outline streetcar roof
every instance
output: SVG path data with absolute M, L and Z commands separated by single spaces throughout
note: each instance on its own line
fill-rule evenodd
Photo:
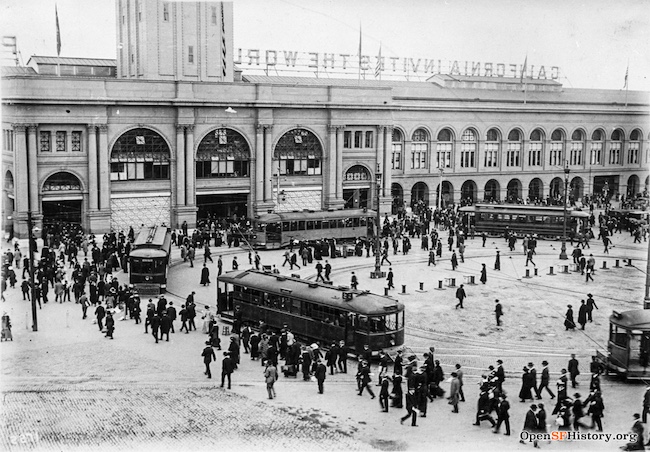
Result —
M 164 251 L 166 256 L 171 246 L 171 234 L 168 228 L 164 227 L 155 227 L 144 228 L 140 231 L 134 241 L 133 246 L 134 250 L 142 248 L 147 248 L 160 249 Z M 132 250 L 131 254 L 133 254 Z
M 631 311 L 620 312 L 614 311 L 610 317 L 610 323 L 621 327 L 627 329 L 650 330 L 650 310 L 629 310 Z
M 518 204 L 475 204 L 475 205 L 459 207 L 459 211 L 464 212 L 475 212 L 479 211 L 499 213 L 522 214 L 533 214 L 537 215 L 552 214 L 562 214 L 565 208 L 561 206 L 541 206 Z M 571 207 L 568 211 L 572 217 L 589 217 L 588 213 Z
M 132 258 L 163 258 L 167 257 L 167 252 L 161 249 L 155 248 L 140 248 L 130 252 L 129 257 Z
M 343 219 L 358 217 L 372 217 L 376 216 L 376 211 L 360 209 L 345 209 L 343 210 L 311 211 L 283 212 L 266 214 L 262 214 L 255 220 L 260 223 L 269 223 L 286 221 L 311 220 L 320 220 Z
M 388 297 L 357 290 L 337 287 L 277 274 L 264 272 L 251 269 L 240 271 L 233 271 L 222 274 L 216 279 L 223 282 L 269 293 L 273 293 L 303 300 L 315 302 L 343 310 L 371 316 L 388 314 L 404 310 L 404 305 L 396 300 Z M 352 298 L 344 301 L 343 294 L 347 292 L 352 294 Z

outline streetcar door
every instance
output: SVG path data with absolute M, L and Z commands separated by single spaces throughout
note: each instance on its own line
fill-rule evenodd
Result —
M 355 339 L 355 334 L 356 326 L 357 322 L 356 315 L 352 313 L 348 313 L 345 325 L 345 341 L 346 345 L 351 346 L 349 345 L 354 345 Z

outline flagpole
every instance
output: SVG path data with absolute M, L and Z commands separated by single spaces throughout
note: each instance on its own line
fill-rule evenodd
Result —
M 60 29 L 58 15 L 58 8 L 56 2 L 55 4 L 55 17 L 56 27 L 57 49 L 57 72 L 58 76 L 61 76 L 60 67 L 60 56 L 61 44 Z
M 362 26 L 360 22 L 359 46 L 358 65 L 358 83 L 360 83 L 361 76 L 362 56 Z
M 625 95 L 625 107 L 627 107 L 628 103 L 628 85 L 629 65 L 629 58 L 628 60 L 625 77 L 625 90 L 626 88 Z

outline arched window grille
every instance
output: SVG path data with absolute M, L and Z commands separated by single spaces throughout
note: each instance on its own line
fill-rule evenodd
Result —
M 303 129 L 293 129 L 282 136 L 275 147 L 274 158 L 279 162 L 280 175 L 321 175 L 322 148 L 320 143 L 316 136 L 310 131 Z
M 219 128 L 205 136 L 197 148 L 196 163 L 196 178 L 249 177 L 250 148 L 242 135 L 235 130 L 224 128 Z
M 111 153 L 111 180 L 143 180 L 170 179 L 169 169 L 170 151 L 164 139 L 157 132 L 144 128 L 139 128 L 128 131 L 118 138 Z

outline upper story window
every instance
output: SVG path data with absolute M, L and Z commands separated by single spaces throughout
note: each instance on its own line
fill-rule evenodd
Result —
M 541 129 L 536 129 L 531 132 L 529 145 L 528 162 L 528 166 L 542 166 L 543 139 L 543 135 Z
M 506 158 L 506 166 L 511 167 L 520 167 L 522 144 L 522 135 L 520 131 L 516 129 L 514 129 L 509 132 L 508 136 L 508 140 Z
M 636 129 L 631 132 L 629 141 L 628 146 L 628 155 L 627 164 L 639 164 L 639 155 L 641 134 L 639 130 Z
M 78 178 L 74 175 L 70 173 L 66 172 L 59 172 L 48 177 L 43 186 L 43 191 L 77 191 L 82 189 L 81 184 Z
M 50 152 L 51 150 L 51 132 L 49 131 L 40 131 L 39 135 L 40 137 L 39 141 L 40 151 L 43 152 Z
M 602 156 L 604 140 L 604 132 L 599 129 L 593 132 L 591 137 L 590 152 L 590 165 L 602 165 Z
M 129 131 L 120 136 L 113 147 L 111 154 L 111 172 L 110 177 L 112 181 L 125 180 L 137 180 L 170 179 L 169 164 L 171 152 L 165 140 L 155 131 L 143 128 L 138 128 Z
M 72 131 L 71 136 L 71 151 L 76 152 L 78 152 L 82 150 L 81 139 L 82 132 L 78 131 Z
M 453 146 L 453 136 L 451 130 L 447 129 L 442 129 L 438 134 L 437 139 L 436 150 L 437 168 L 451 168 Z
M 551 135 L 551 140 L 549 152 L 549 166 L 564 166 L 564 134 L 561 129 L 555 129 Z
M 466 129 L 463 133 L 461 137 L 461 159 L 460 166 L 466 168 L 475 167 L 476 162 L 476 158 L 475 158 L 477 146 L 476 132 L 472 129 Z
M 67 135 L 65 131 L 57 131 L 56 134 L 56 151 L 59 152 L 65 152 L 66 150 L 66 137 Z
M 322 147 L 317 137 L 311 132 L 305 129 L 293 129 L 282 136 L 275 147 L 274 158 L 279 161 L 279 169 L 281 175 L 320 175 L 322 172 L 321 166 L 322 158 Z
M 584 141 L 585 136 L 583 131 L 578 129 L 573 132 L 571 139 L 571 147 L 569 153 L 569 165 L 582 165 L 583 161 Z
M 210 133 L 203 138 L 197 149 L 196 162 L 196 178 L 204 178 L 249 177 L 250 148 L 243 136 L 238 132 L 232 129 L 220 128 Z
M 373 148 L 374 144 L 374 135 L 373 131 L 365 130 L 349 130 L 344 132 L 344 148 L 349 149 L 354 148 L 358 149 L 367 148 Z
M 418 129 L 412 134 L 411 147 L 411 169 L 425 169 L 426 167 L 428 150 L 429 145 L 428 142 L 428 132 L 424 129 Z
M 486 138 L 485 146 L 484 165 L 486 167 L 498 167 L 498 157 L 500 149 L 500 138 L 499 131 L 493 128 L 487 131 Z
M 403 149 L 402 134 L 398 129 L 393 129 L 392 136 L 392 143 L 391 147 L 392 155 L 392 169 L 401 169 L 401 161 Z
M 168 22 L 169 20 L 169 2 L 163 2 L 163 21 Z
M 15 151 L 14 150 L 14 131 L 11 129 L 3 129 L 3 150 L 11 152 Z
M 623 144 L 624 135 L 622 129 L 617 129 L 613 131 L 611 136 L 609 158 L 609 165 L 619 165 L 621 162 L 621 151 Z
M 193 64 L 194 62 L 194 47 L 192 46 L 188 46 L 188 62 L 189 64 Z

